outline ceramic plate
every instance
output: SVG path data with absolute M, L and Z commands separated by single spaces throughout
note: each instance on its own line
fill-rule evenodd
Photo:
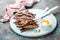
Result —
M 47 30 L 46 30 L 42 28 L 41 29 L 40 20 L 37 22 L 39 26 L 38 28 L 30 30 L 25 32 L 21 32 L 20 29 L 21 28 L 16 27 L 16 25 L 14 23 L 15 20 L 12 18 L 14 17 L 13 15 L 10 21 L 10 26 L 13 31 L 20 35 L 29 37 L 33 37 L 42 36 L 47 34 L 53 31 L 56 27 L 57 21 L 54 15 L 52 14 L 49 15 L 43 18 L 48 20 L 51 21 L 51 27 Z M 37 9 L 28 9 L 30 13 L 31 12 L 35 14 L 36 14 L 36 18 L 38 18 L 43 14 L 41 13 L 45 10 Z M 36 32 L 36 30 L 40 30 L 40 32 Z

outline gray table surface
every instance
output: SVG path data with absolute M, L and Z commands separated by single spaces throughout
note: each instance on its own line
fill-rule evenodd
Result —
M 47 35 L 39 37 L 33 38 L 31 38 L 20 36 L 13 32 L 10 28 L 9 22 L 5 23 L 1 23 L 0 21 L 0 40 L 60 40 L 60 12 L 57 12 L 57 14 L 55 14 L 56 18 L 58 22 L 56 29 L 51 33 Z M 42 1 L 38 3 L 33 6 L 33 8 L 43 9 L 48 6 L 51 7 L 58 5 L 60 5 L 60 1 L 58 0 L 40 0 Z M 9 2 L 14 3 L 10 0 L 9 1 L 7 0 L 3 1 L 5 0 L 0 0 L 0 19 L 1 19 L 5 12 L 4 9 L 7 3 L 8 4 Z M 6 4 L 3 4 L 4 3 Z

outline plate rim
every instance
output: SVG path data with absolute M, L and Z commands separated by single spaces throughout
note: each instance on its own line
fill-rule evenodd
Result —
M 57 24 L 57 20 L 55 16 L 52 14 L 54 17 L 56 21 L 56 24 L 54 29 L 48 33 L 44 34 L 45 35 L 49 34 L 50 33 L 55 30 Z M 19 35 L 21 35 L 21 34 L 18 33 L 14 31 L 11 27 L 11 24 L 10 27 L 13 31 Z M 38 37 L 36 36 L 27 36 L 28 37 Z M 36 10 L 34 9 L 27 9 L 30 10 Z M 39 10 L 43 10 L 41 9 L 36 9 Z M 40 36 L 44 36 L 42 35 L 37 35 Z M 26 35 L 22 35 L 23 36 L 24 36 Z M 10 20 L 11 22 L 11 19 Z

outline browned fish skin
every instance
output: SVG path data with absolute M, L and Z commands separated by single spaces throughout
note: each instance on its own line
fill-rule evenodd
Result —
M 35 18 L 35 14 L 33 14 L 30 12 L 28 12 L 28 10 L 24 12 L 20 12 L 16 14 L 15 15 L 14 19 L 17 20 L 13 23 L 16 24 L 18 28 L 22 28 L 21 31 L 24 32 L 30 30 L 34 28 L 37 28 L 38 26 L 35 21 L 36 20 L 32 20 Z

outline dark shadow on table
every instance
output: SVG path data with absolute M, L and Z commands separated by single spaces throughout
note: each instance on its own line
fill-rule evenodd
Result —
M 33 8 L 34 5 L 38 3 L 36 2 L 31 6 L 29 7 L 25 6 L 26 9 L 30 9 Z

